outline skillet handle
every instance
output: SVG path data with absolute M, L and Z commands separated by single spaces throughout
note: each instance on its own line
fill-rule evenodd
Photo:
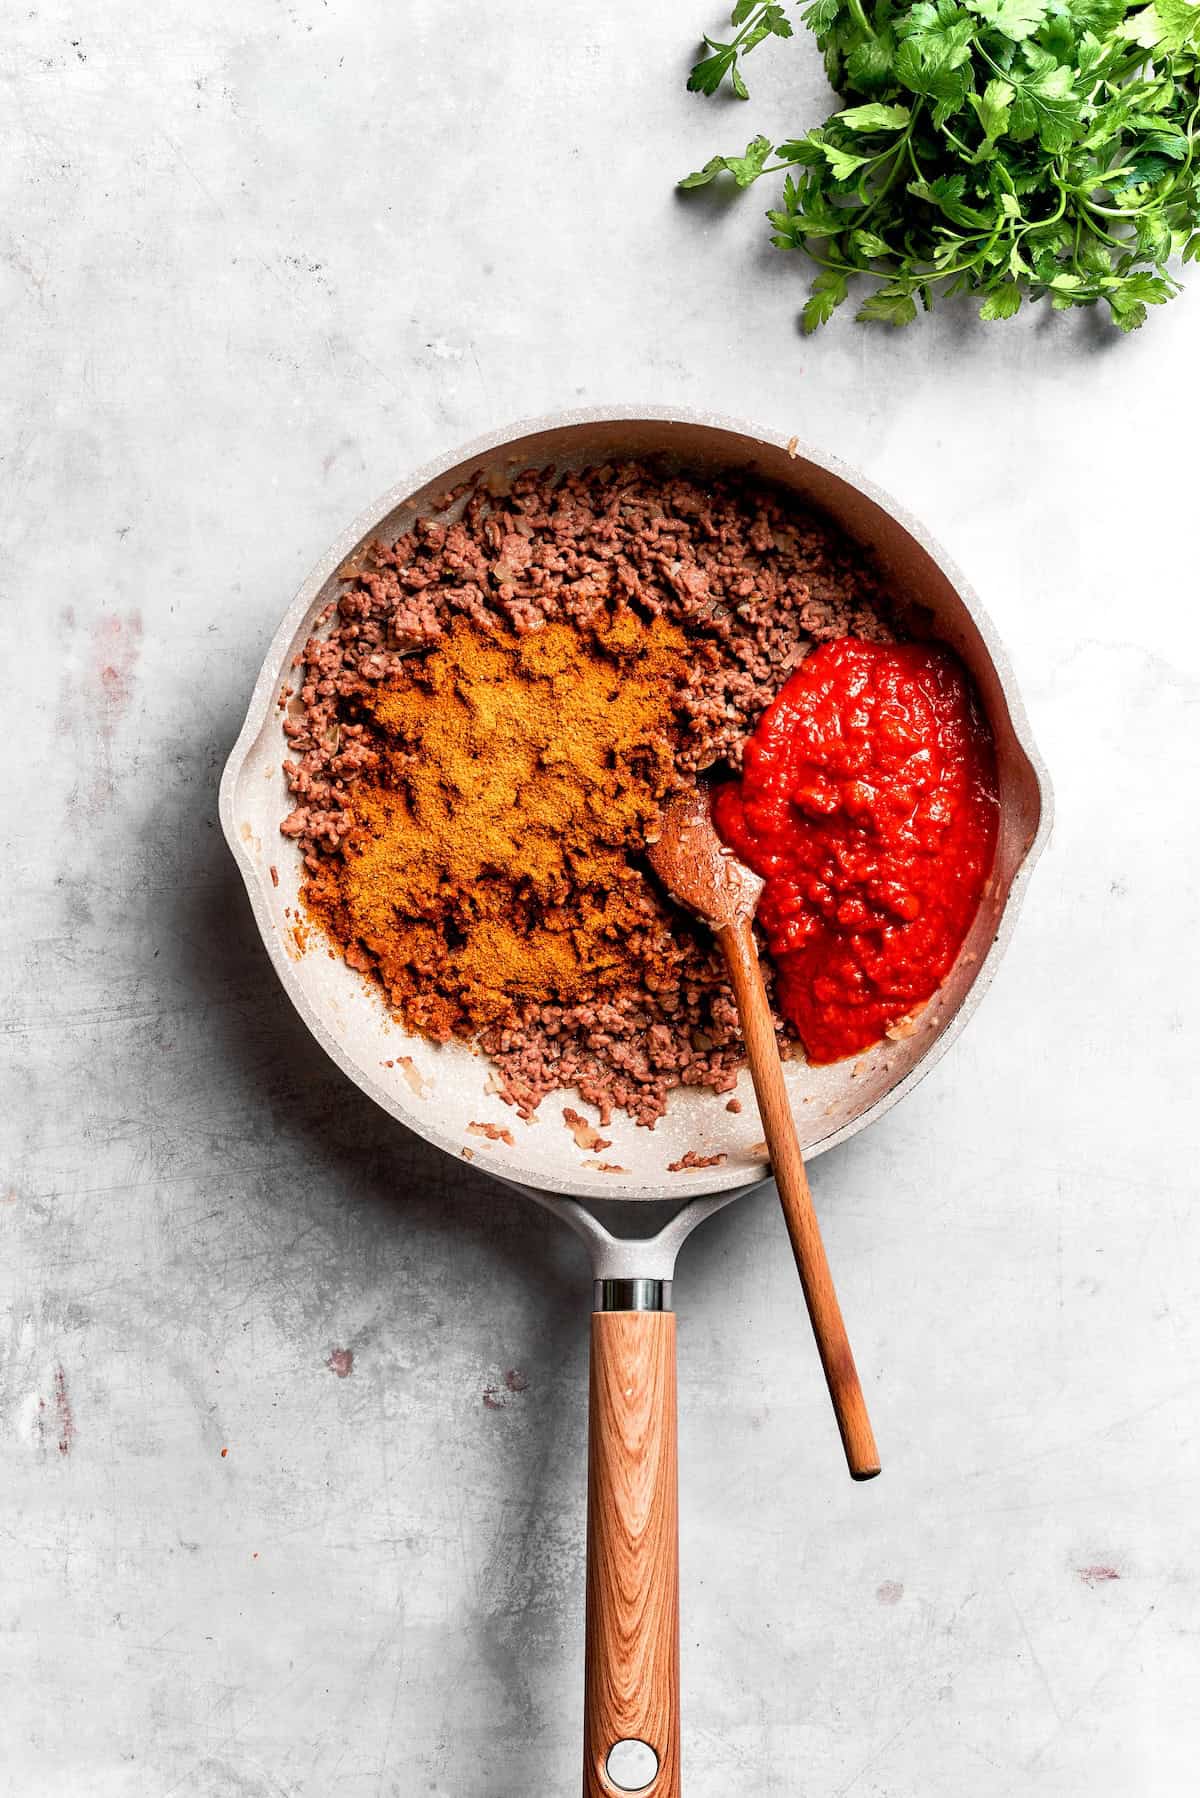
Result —
M 592 1316 L 591 1343 L 583 1798 L 620 1798 L 634 1790 L 644 1798 L 680 1798 L 677 1440 L 675 1315 L 664 1310 L 598 1310 Z

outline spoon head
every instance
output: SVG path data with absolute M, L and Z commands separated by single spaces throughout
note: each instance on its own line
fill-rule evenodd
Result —
M 763 886 L 763 880 L 736 857 L 720 838 L 713 823 L 708 789 L 699 786 L 672 797 L 661 816 L 656 839 L 646 842 L 652 868 L 674 899 L 716 929 L 753 917 Z

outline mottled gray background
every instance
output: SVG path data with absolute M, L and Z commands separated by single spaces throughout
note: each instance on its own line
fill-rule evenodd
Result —
M 765 48 L 751 106 L 704 104 L 681 91 L 693 36 L 721 7 L 537 0 L 521 7 L 345 0 L 114 0 L 7 8 L 0 39 L 0 567 L 6 654 L 0 1184 L 0 1789 L 7 1798 L 524 1798 L 579 1789 L 586 1271 L 580 1249 L 539 1212 L 403 1136 L 311 1047 L 276 986 L 215 825 L 215 784 L 268 639 L 296 584 L 342 526 L 411 464 L 508 420 L 575 403 L 708 404 L 814 440 L 865 468 L 923 518 L 972 575 L 1011 649 L 1058 792 L 1058 829 L 995 989 L 958 1047 L 899 1112 L 815 1168 L 814 1182 L 887 1468 L 869 1488 L 846 1481 L 773 1198 L 752 1198 L 693 1238 L 680 1266 L 685 1739 L 688 1798 L 1182 1798 L 1196 1789 L 1198 1214 L 1195 1205 L 1197 647 L 1195 433 L 1200 285 L 1128 342 L 1086 318 L 979 328 L 960 311 L 892 337 L 837 324 L 815 342 L 795 335 L 802 269 L 765 248 L 762 196 L 677 200 L 670 183 L 716 148 L 816 121 L 825 99 L 810 45 Z

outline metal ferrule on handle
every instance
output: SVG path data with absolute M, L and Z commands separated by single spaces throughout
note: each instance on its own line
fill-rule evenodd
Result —
M 655 1278 L 597 1278 L 593 1284 L 593 1312 L 608 1312 L 672 1312 L 672 1281 Z

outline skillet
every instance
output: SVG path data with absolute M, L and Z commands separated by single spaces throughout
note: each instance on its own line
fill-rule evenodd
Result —
M 957 962 L 912 1035 L 824 1068 L 790 1061 L 784 1071 L 806 1161 L 845 1141 L 897 1104 L 944 1054 L 983 997 L 1011 934 L 1029 875 L 1050 831 L 1051 795 L 1004 650 L 970 586 L 924 530 L 861 476 L 819 451 L 735 421 L 693 412 L 569 411 L 479 440 L 409 475 L 349 527 L 305 581 L 271 643 L 221 782 L 220 817 L 267 950 L 292 1002 L 318 1040 L 349 1078 L 408 1129 L 543 1204 L 588 1241 L 593 1270 L 583 1791 L 586 1798 L 641 1792 L 648 1798 L 678 1798 L 680 1791 L 674 1265 L 679 1246 L 697 1223 L 768 1177 L 749 1074 L 739 1082 L 740 1115 L 709 1093 L 678 1090 L 652 1133 L 618 1113 L 609 1126 L 603 1167 L 547 1114 L 530 1129 L 489 1088 L 488 1063 L 463 1044 L 435 1045 L 396 1024 L 375 991 L 302 922 L 300 853 L 278 830 L 292 803 L 280 767 L 288 752 L 278 700 L 291 666 L 324 607 L 339 594 L 339 572 L 374 538 L 395 539 L 448 490 L 478 475 L 499 484 L 529 465 L 563 470 L 633 457 L 656 456 L 696 474 L 746 472 L 792 492 L 872 553 L 912 634 L 946 642 L 970 671 L 995 739 L 1001 815 L 992 875 Z M 687 1152 L 724 1158 L 718 1165 L 669 1171 Z M 468 1126 L 481 1123 L 505 1128 L 513 1141 L 490 1141 Z

